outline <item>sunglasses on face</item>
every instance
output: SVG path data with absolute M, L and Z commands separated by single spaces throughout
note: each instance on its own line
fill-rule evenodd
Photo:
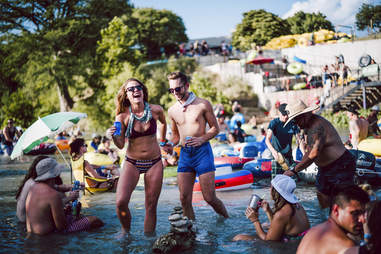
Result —
M 143 87 L 139 85 L 137 86 L 135 86 L 126 88 L 127 92 L 134 92 L 135 90 L 140 91 L 144 88 Z
M 88 147 L 88 145 L 86 144 L 81 145 L 84 147 Z
M 169 88 L 168 91 L 169 93 L 180 92 L 183 87 L 184 86 L 178 86 L 180 87 L 173 88 Z

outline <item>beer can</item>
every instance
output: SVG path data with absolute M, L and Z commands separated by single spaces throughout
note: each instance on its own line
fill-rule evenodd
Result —
M 116 128 L 116 129 L 113 135 L 118 136 L 122 135 L 121 134 L 121 122 L 117 121 L 116 122 L 115 120 L 114 125 Z
M 256 194 L 252 194 L 251 199 L 249 204 L 249 208 L 250 207 L 254 209 L 257 209 L 262 199 L 257 195 Z

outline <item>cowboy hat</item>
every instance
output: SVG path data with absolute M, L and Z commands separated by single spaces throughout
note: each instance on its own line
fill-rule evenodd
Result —
M 275 177 L 271 182 L 271 184 L 275 189 L 284 199 L 290 203 L 294 204 L 299 202 L 298 198 L 293 193 L 296 187 L 296 184 L 294 180 L 290 177 L 285 175 L 279 174 L 275 176 Z
M 60 175 L 60 174 L 66 167 L 66 166 L 62 164 L 58 164 L 56 160 L 52 158 L 48 158 L 41 160 L 36 166 L 36 170 L 37 176 L 34 180 L 38 182 L 43 181 L 54 178 Z
M 319 108 L 320 107 L 319 105 L 315 105 L 308 107 L 307 106 L 303 101 L 299 100 L 297 100 L 299 101 L 293 104 L 288 104 L 285 109 L 288 115 L 288 119 L 284 125 L 285 126 L 293 119 L 298 116 L 305 113 L 311 112 Z

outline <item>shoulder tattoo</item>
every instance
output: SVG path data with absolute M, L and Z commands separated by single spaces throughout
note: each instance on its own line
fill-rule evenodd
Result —
M 319 140 L 320 141 L 324 140 L 326 136 L 324 129 L 325 128 L 321 125 L 319 125 L 317 126 L 307 130 L 306 132 L 307 134 L 307 145 L 311 147 L 313 146 L 315 142 Z M 320 143 L 322 143 L 321 141 Z

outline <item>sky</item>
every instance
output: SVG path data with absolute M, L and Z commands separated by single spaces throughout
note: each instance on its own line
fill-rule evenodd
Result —
M 355 15 L 363 3 L 380 4 L 380 0 L 301 0 L 208 0 L 193 0 L 189 1 L 179 0 L 131 0 L 135 7 L 141 8 L 146 7 L 158 9 L 166 9 L 171 11 L 182 18 L 186 28 L 186 33 L 189 39 L 195 39 L 209 37 L 230 36 L 237 24 L 241 23 L 243 16 L 242 14 L 251 10 L 260 9 L 264 9 L 277 15 L 282 18 L 286 18 L 299 11 L 309 12 L 308 13 L 321 11 L 334 25 L 354 26 L 355 20 Z M 356 36 L 362 36 L 367 33 L 356 31 Z M 340 31 L 350 33 L 350 29 L 341 28 Z

